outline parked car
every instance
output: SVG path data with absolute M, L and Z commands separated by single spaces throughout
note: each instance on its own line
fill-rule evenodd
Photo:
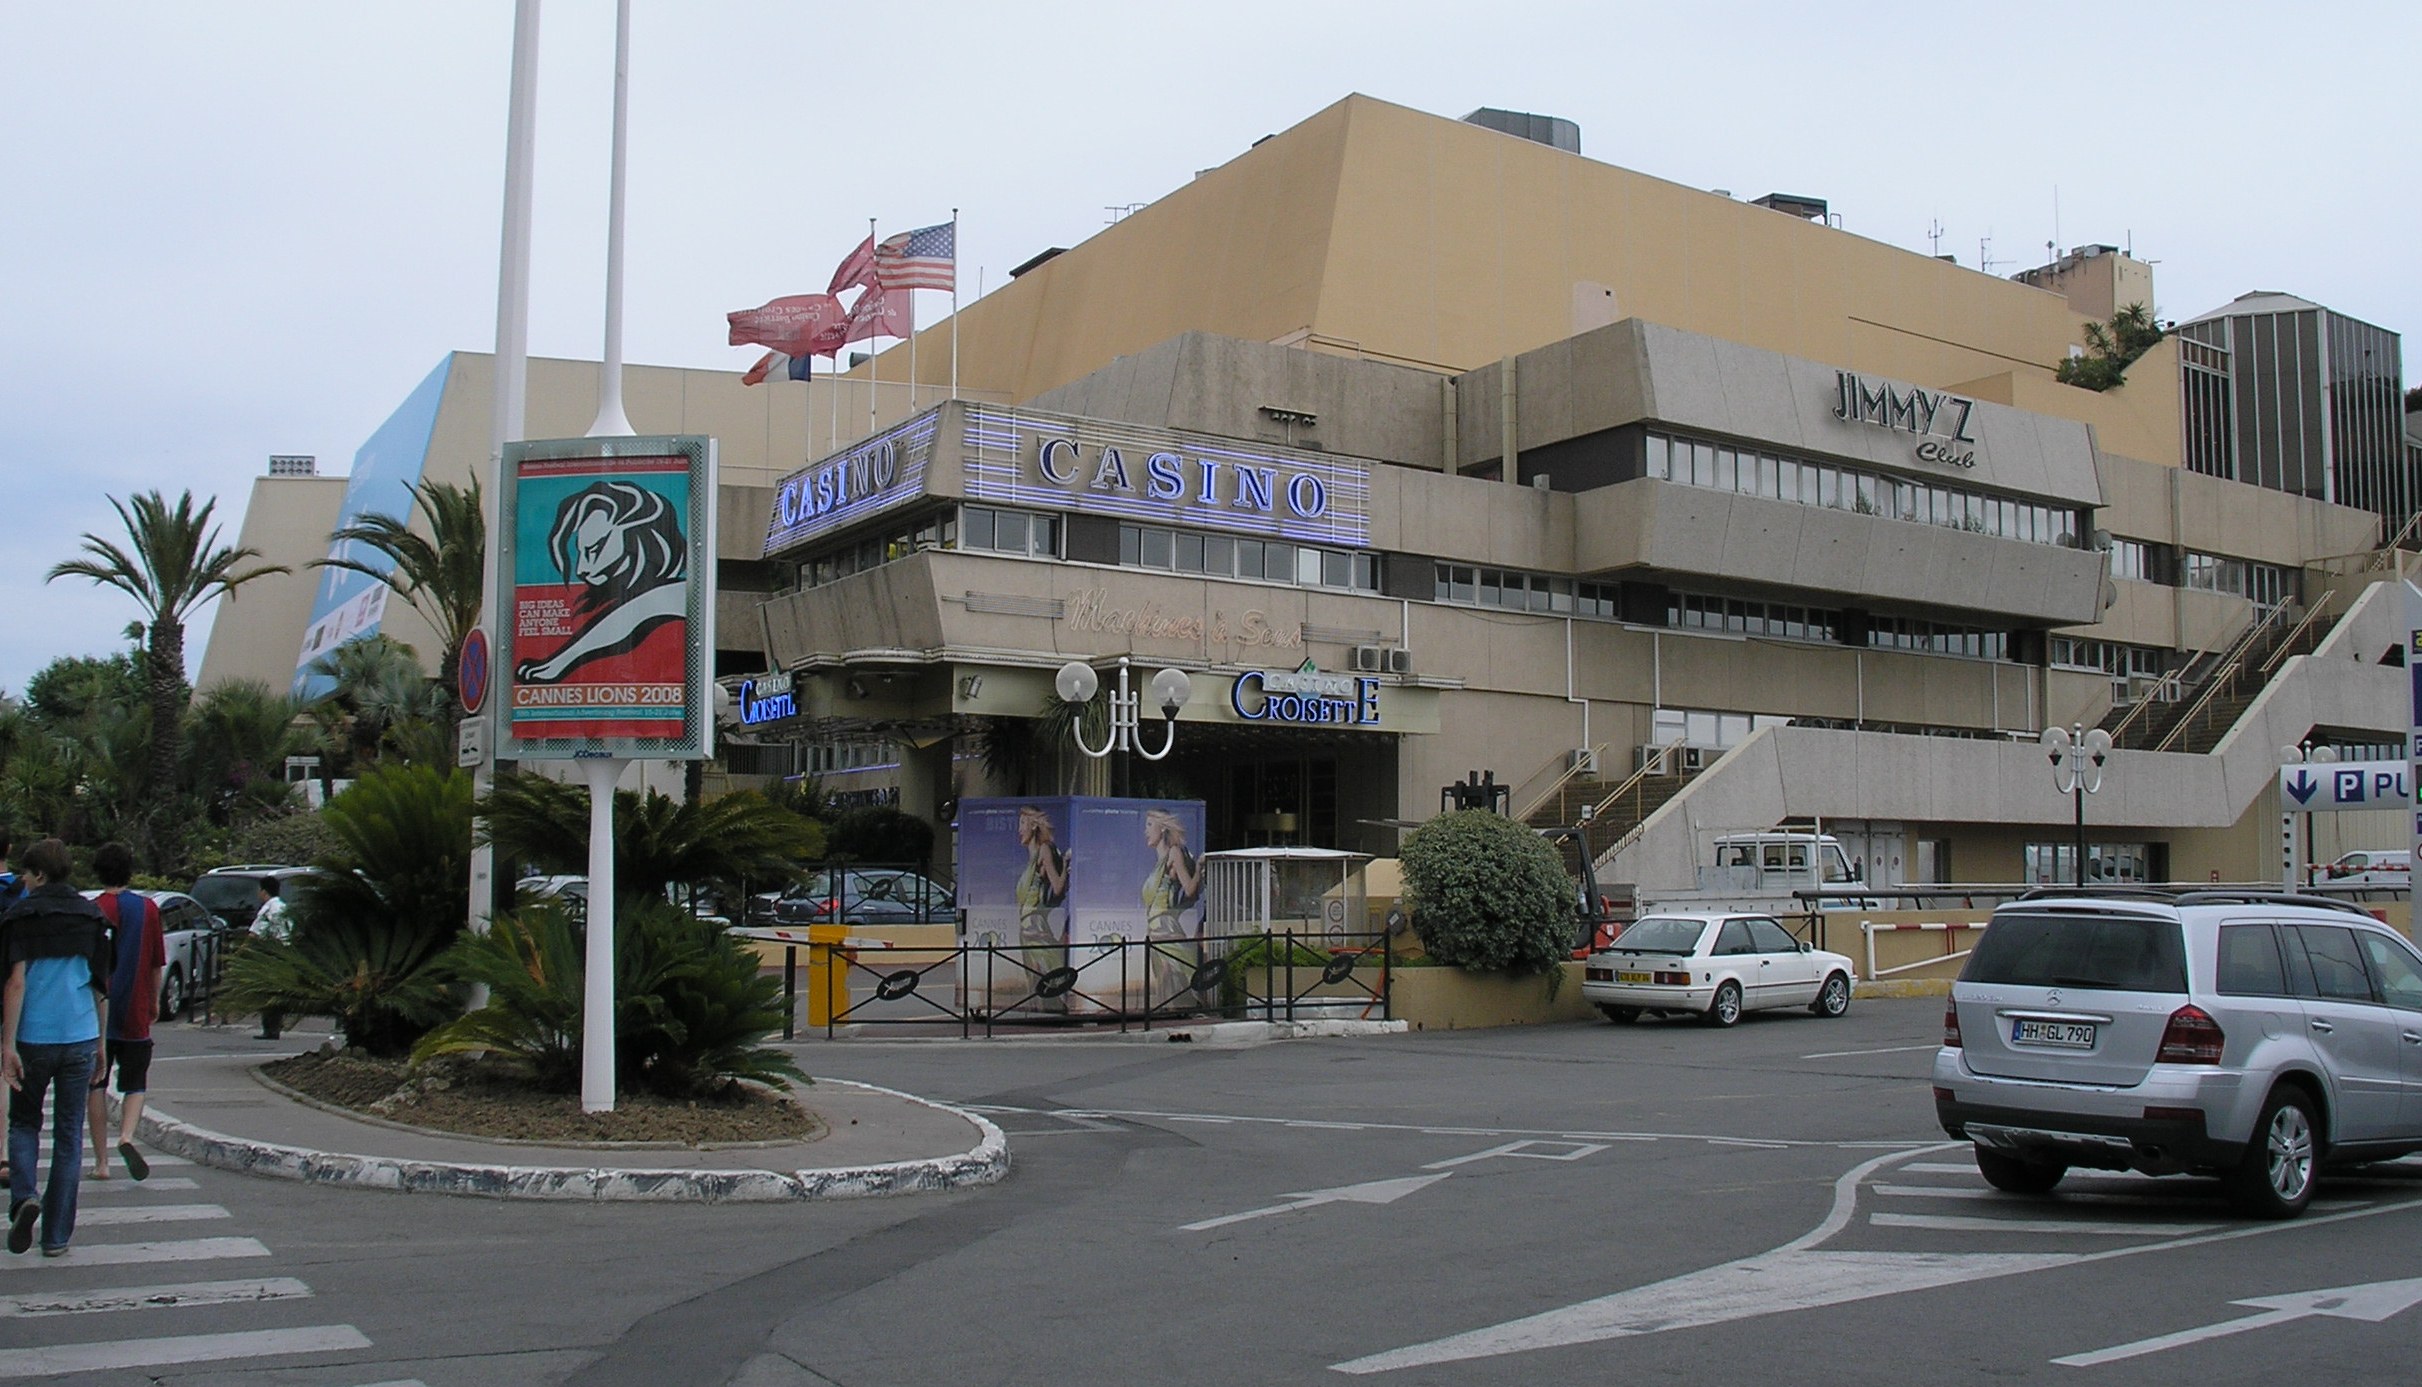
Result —
M 515 883 L 516 894 L 528 900 L 560 900 L 574 921 L 585 922 L 589 899 L 589 885 L 586 875 L 543 875 L 523 878 Z M 667 897 L 677 905 L 690 903 L 699 919 L 728 927 L 730 923 L 718 894 L 708 888 L 693 888 L 680 884 L 669 884 L 666 890 Z
M 281 893 L 289 880 L 311 874 L 311 868 L 282 864 L 240 864 L 216 868 L 202 874 L 193 883 L 190 895 L 237 933 L 247 932 L 258 909 L 258 880 L 264 876 L 274 876 L 281 882 Z
M 1791 935 L 1774 917 L 1762 914 L 1660 912 L 1638 919 L 1608 946 L 1593 953 L 1585 966 L 1583 996 L 1614 1022 L 1630 1023 L 1647 1013 L 1693 1015 L 1713 1026 L 1731 1027 L 1749 1010 L 1804 1006 L 1823 1017 L 1840 1017 L 1850 1007 L 1855 973 L 1850 957 L 1816 949 Z
M 2422 957 L 2403 937 L 2350 904 L 2310 896 L 2194 891 L 2172 894 L 2141 891 L 2101 896 L 2049 892 L 1998 908 L 1954 985 L 1932 1078 L 1939 1120 L 1947 1134 L 1973 1142 L 1979 1170 L 1997 1189 L 2046 1194 L 2071 1167 L 2219 1176 L 2244 1209 L 2261 1217 L 2293 1217 L 2305 1209 L 2322 1165 L 2389 1159 L 2422 1149 Z
M 795 928 L 828 923 L 874 926 L 951 923 L 956 921 L 955 893 L 950 884 L 911 870 L 899 868 L 827 868 L 781 890 L 752 897 L 748 908 L 751 923 Z
M 133 894 L 149 898 L 160 911 L 166 949 L 166 970 L 160 990 L 159 1019 L 175 1019 L 186 1011 L 198 988 L 214 980 L 235 937 L 241 933 L 191 895 L 174 891 L 136 890 Z M 104 893 L 98 889 L 82 892 L 88 900 Z
M 2411 886 L 2411 850 L 2357 850 L 2348 852 L 2320 869 L 2319 883 L 2347 885 L 2380 885 Z

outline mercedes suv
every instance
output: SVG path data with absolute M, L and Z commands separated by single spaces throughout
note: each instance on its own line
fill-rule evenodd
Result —
M 1953 987 L 1932 1082 L 1939 1120 L 1948 1135 L 1973 1142 L 1979 1171 L 1997 1189 L 2046 1194 L 2071 1167 L 2217 1175 L 2251 1214 L 2293 1218 L 2307 1207 L 2319 1167 L 2393 1158 L 2422 1148 L 2422 958 L 2403 936 L 2353 906 L 2316 897 L 2197 891 L 2082 893 L 2038 892 L 1998 908 Z

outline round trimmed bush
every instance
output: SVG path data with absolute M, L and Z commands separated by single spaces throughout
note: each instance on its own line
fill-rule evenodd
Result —
M 1574 926 L 1568 884 L 1555 848 L 1527 826 L 1488 810 L 1466 810 L 1434 818 L 1406 837 L 1401 856 L 1402 870 L 1415 922 L 1428 952 L 1441 963 L 1473 970 L 1527 972 L 1549 968 L 1568 954 Z

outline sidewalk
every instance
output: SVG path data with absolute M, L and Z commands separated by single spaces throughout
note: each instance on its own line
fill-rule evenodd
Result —
M 828 1128 L 810 1141 L 696 1149 L 672 1146 L 559 1146 L 454 1136 L 347 1114 L 294 1098 L 254 1076 L 258 1065 L 312 1046 L 318 1037 L 291 1033 L 287 1042 L 234 1050 L 219 1028 L 162 1028 L 163 1052 L 154 1062 L 140 1136 L 150 1146 L 206 1165 L 276 1178 L 392 1191 L 581 1201 L 624 1200 L 731 1202 L 863 1197 L 956 1189 L 997 1182 L 1008 1173 L 1009 1157 L 1003 1132 L 985 1119 L 902 1093 L 841 1080 L 819 1079 L 803 1098 Z

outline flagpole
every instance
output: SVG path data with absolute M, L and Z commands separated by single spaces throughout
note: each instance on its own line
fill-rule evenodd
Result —
M 635 433 L 623 408 L 623 279 L 627 144 L 627 102 L 630 13 L 629 0 L 618 0 L 607 240 L 604 359 L 601 365 L 600 409 L 588 437 L 631 436 Z M 612 1109 L 610 1070 L 602 1108 Z M 610 941 L 610 902 L 604 935 Z M 584 1091 L 584 1108 L 590 1108 Z
M 879 352 L 872 344 L 873 339 L 870 335 L 867 384 L 868 390 L 868 437 L 872 437 L 877 427 L 876 381 L 879 362 Z M 881 277 L 879 270 L 879 242 L 875 242 L 876 232 L 876 218 L 869 217 L 869 241 L 876 244 L 877 267 L 874 274 L 874 283 L 861 293 L 882 293 Z
M 918 355 L 918 344 L 913 304 L 915 289 L 910 289 L 907 300 L 910 311 L 910 322 L 908 330 L 908 342 L 911 348 L 911 356 L 909 366 L 909 387 L 910 393 L 907 412 L 912 417 L 917 410 Z
M 479 630 L 492 641 L 499 624 L 501 526 L 497 523 L 506 484 L 501 463 L 504 444 L 521 438 L 525 430 L 526 372 L 532 191 L 540 0 L 516 0 L 509 93 L 490 449 L 483 509 L 485 540 Z M 487 934 L 493 901 L 494 847 L 474 837 L 469 873 L 468 925 L 473 934 Z M 484 730 L 473 780 L 474 797 L 485 799 L 494 784 L 499 674 L 492 660 L 488 696 L 482 710 L 467 716 Z M 486 1004 L 484 996 L 475 998 L 474 1007 Z
M 952 225 L 951 354 L 950 398 L 957 399 L 959 384 L 958 327 L 959 300 L 957 286 L 957 254 L 959 210 L 955 206 L 952 210 Z

